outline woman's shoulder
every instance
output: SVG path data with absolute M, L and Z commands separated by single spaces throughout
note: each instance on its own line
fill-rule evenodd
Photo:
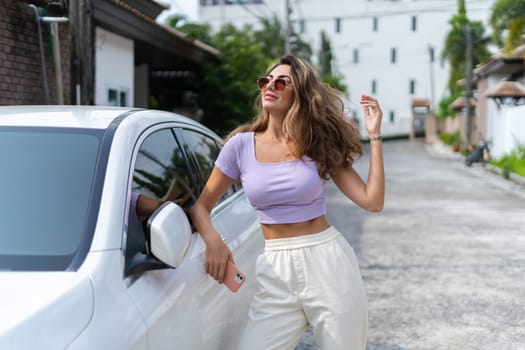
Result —
M 226 143 L 245 143 L 250 140 L 253 136 L 254 132 L 252 131 L 248 131 L 244 132 L 239 132 L 229 136 L 226 140 Z
M 239 153 L 243 153 L 243 151 L 249 148 L 251 143 L 251 139 L 253 139 L 253 132 L 248 131 L 246 132 L 241 132 L 231 135 L 225 140 L 224 147 L 226 149 L 234 150 Z

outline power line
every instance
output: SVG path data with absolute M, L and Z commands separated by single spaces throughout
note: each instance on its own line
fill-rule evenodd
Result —
M 431 8 L 421 9 L 409 9 L 405 10 L 389 11 L 363 12 L 350 15 L 346 15 L 336 16 L 342 20 L 349 19 L 357 19 L 379 17 L 385 17 L 402 15 L 407 14 L 433 13 L 446 12 L 452 12 L 457 8 L 452 6 L 447 5 L 447 6 Z M 334 16 L 320 16 L 316 17 L 311 17 L 307 20 L 313 22 L 320 21 L 329 21 L 333 20 Z M 468 12 L 486 11 L 490 9 L 490 6 L 485 8 L 469 8 Z

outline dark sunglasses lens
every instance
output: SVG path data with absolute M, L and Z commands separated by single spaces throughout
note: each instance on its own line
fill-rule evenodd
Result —
M 275 89 L 279 91 L 281 91 L 285 89 L 287 85 L 287 83 L 285 79 L 281 78 L 277 78 L 274 83 Z
M 259 88 L 262 89 L 266 87 L 269 81 L 269 79 L 265 77 L 262 77 L 258 79 L 257 82 Z

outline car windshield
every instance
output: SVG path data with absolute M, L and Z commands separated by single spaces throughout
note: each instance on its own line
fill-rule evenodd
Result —
M 3 169 L 0 173 L 0 270 L 61 270 L 68 269 L 84 240 L 88 228 L 90 200 L 92 196 L 98 154 L 102 131 L 67 128 L 43 128 L 1 127 L 0 132 L 0 163 Z

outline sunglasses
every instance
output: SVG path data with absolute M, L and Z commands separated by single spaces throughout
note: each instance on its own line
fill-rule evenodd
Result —
M 287 79 L 280 77 L 273 79 L 274 87 L 277 91 L 280 91 L 284 90 L 287 86 L 291 84 Z M 267 89 L 268 85 L 273 80 L 268 77 L 264 76 L 257 79 L 257 82 L 259 89 L 263 90 Z

